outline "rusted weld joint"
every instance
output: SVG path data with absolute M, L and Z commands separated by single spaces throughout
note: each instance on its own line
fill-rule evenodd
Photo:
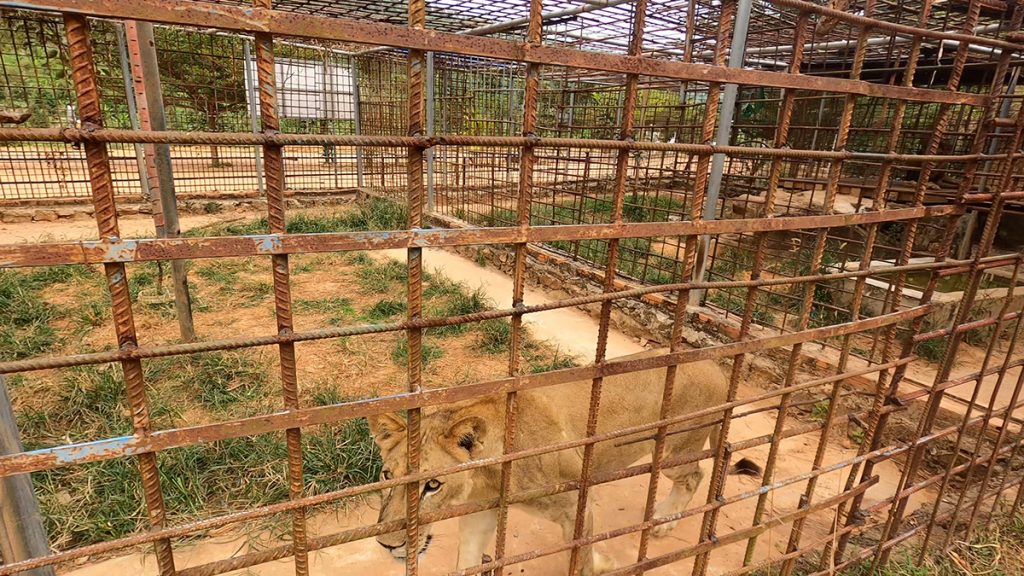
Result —
M 535 132 L 531 132 L 525 135 L 525 141 L 524 147 L 528 148 L 532 148 L 540 144 L 541 139 Z

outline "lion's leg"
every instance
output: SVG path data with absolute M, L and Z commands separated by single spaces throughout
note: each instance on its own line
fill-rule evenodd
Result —
M 487 545 L 495 533 L 497 521 L 497 509 L 459 517 L 459 543 L 457 567 L 462 569 L 480 564 Z
M 663 500 L 656 505 L 655 518 L 662 517 L 683 511 L 690 502 L 703 477 L 703 473 L 697 463 L 691 463 L 677 467 L 663 470 L 664 474 L 673 482 L 670 494 Z M 651 533 L 656 536 L 663 536 L 669 534 L 679 522 L 673 521 L 655 526 Z
M 575 525 L 575 512 L 577 501 L 574 494 L 565 494 L 558 497 L 544 499 L 544 504 L 551 503 L 546 506 L 542 504 L 537 508 L 544 516 L 560 525 L 565 541 L 573 540 Z M 580 546 L 578 572 L 579 576 L 594 576 L 613 569 L 612 562 L 589 545 Z M 593 533 L 593 512 L 588 508 L 586 512 L 582 537 L 589 538 Z

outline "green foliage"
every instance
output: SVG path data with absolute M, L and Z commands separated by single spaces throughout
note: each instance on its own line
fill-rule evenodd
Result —
M 183 372 L 180 377 L 194 388 L 195 398 L 206 407 L 217 410 L 222 410 L 238 402 L 256 400 L 266 393 L 266 368 L 253 362 L 249 356 L 241 352 L 227 352 L 223 353 L 209 353 L 194 356 L 180 368 Z
M 478 313 L 490 308 L 490 303 L 481 287 L 469 293 L 465 291 L 463 286 L 453 283 L 453 288 L 447 294 L 443 303 L 429 314 L 438 317 L 451 317 Z M 464 333 L 468 327 L 467 323 L 451 325 L 428 329 L 428 333 L 432 335 L 446 336 Z
M 342 297 L 336 297 L 334 298 L 312 299 L 313 300 L 300 299 L 295 302 L 296 309 L 300 311 L 310 311 L 320 313 L 328 316 L 328 323 L 335 325 L 339 325 L 355 316 L 355 310 L 350 299 Z
M 213 201 L 209 201 L 203 204 L 203 212 L 207 214 L 217 214 L 223 212 L 224 208 L 224 205 L 218 202 Z
M 539 373 L 570 368 L 576 367 L 579 365 L 575 358 L 562 354 L 557 349 L 551 358 L 533 358 L 529 363 L 529 373 Z
M 810 415 L 810 419 L 821 424 L 827 420 L 830 406 L 830 399 L 823 399 L 813 405 Z
M 53 321 L 63 316 L 65 312 L 43 299 L 42 292 L 51 286 L 99 277 L 90 267 L 65 265 L 61 266 L 37 268 L 30 272 L 0 270 L 0 322 L 0 360 L 16 360 L 42 354 L 52 349 L 61 340 L 52 325 Z
M 443 355 L 443 350 L 439 347 L 424 339 L 421 344 L 421 353 L 422 365 L 425 367 L 435 360 L 440 359 Z M 406 338 L 400 338 L 395 344 L 391 354 L 392 361 L 397 365 L 404 367 L 408 365 L 409 353 Z
M 392 318 L 406 312 L 406 305 L 404 301 L 388 299 L 383 299 L 378 301 L 366 311 L 365 316 L 367 320 L 374 322 L 381 322 Z
M 508 352 L 512 336 L 511 324 L 505 319 L 492 319 L 480 323 L 477 330 L 477 338 L 475 344 L 477 350 L 491 354 L 498 354 Z
M 393 260 L 382 262 L 374 261 L 365 266 L 361 266 L 357 271 L 357 279 L 362 291 L 366 293 L 385 293 L 390 291 L 395 283 L 406 279 L 407 273 L 406 267 L 403 263 Z
M 917 355 L 931 362 L 937 362 L 941 361 L 946 347 L 948 343 L 948 336 L 925 340 L 917 344 L 916 349 Z

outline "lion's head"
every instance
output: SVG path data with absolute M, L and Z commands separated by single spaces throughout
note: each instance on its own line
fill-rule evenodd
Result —
M 503 424 L 496 400 L 486 399 L 468 403 L 456 404 L 431 411 L 424 409 L 421 415 L 421 444 L 420 471 L 442 470 L 463 463 L 500 454 Z M 382 414 L 368 418 L 373 437 L 380 448 L 383 462 L 382 479 L 389 479 L 406 475 L 408 468 L 407 417 L 396 414 Z M 469 502 L 474 488 L 481 488 L 484 471 L 475 469 L 424 480 L 419 483 L 421 515 Z M 398 520 L 406 517 L 407 485 L 400 485 L 383 493 L 379 522 Z M 406 532 L 403 530 L 379 536 L 377 541 L 397 559 L 404 559 L 407 555 Z M 430 525 L 420 527 L 417 554 L 423 554 L 431 542 Z

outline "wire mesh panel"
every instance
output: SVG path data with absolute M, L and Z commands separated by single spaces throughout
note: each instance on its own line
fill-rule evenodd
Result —
M 13 303 L 0 374 L 52 377 L 72 391 L 80 377 L 111 406 L 94 433 L 64 433 L 37 419 L 26 424 L 47 440 L 0 458 L 0 476 L 27 474 L 59 486 L 90 466 L 130 477 L 128 494 L 104 493 L 133 502 L 133 524 L 120 533 L 64 531 L 48 556 L 6 561 L 0 576 L 147 544 L 158 574 L 213 575 L 287 561 L 296 574 L 316 573 L 318 551 L 376 537 L 380 555 L 402 561 L 406 573 L 473 574 L 540 567 L 552 574 L 728 573 L 826 574 L 881 566 L 901 547 L 919 562 L 976 534 L 980 523 L 1022 511 L 1022 471 L 1019 255 L 1001 235 L 1022 196 L 1024 120 L 1017 81 L 1024 7 L 992 1 L 813 4 L 802 0 L 572 3 L 386 3 L 257 2 L 22 0 L 6 18 L 4 107 L 33 111 L 24 126 L 0 128 L 10 170 L 2 178 L 6 197 L 89 196 L 100 239 L 0 245 L 1 278 L 28 282 L 0 293 Z M 116 205 L 137 144 L 170 144 L 180 190 L 265 188 L 266 217 L 204 236 L 125 239 Z M 229 307 L 260 309 L 238 325 L 200 324 L 197 342 L 175 342 L 140 313 L 140 280 L 167 261 L 191 260 L 199 276 L 223 285 L 209 297 Z M 110 66 L 121 20 L 155 21 L 170 122 L 167 130 L 132 129 L 121 69 Z M 93 319 L 115 336 L 72 354 L 22 344 L 56 337 L 18 314 L 35 303 L 22 289 L 43 290 L 95 269 Z M 458 291 L 424 264 L 439 249 L 500 248 L 512 273 L 509 305 L 489 307 L 469 295 L 457 305 L 439 305 L 438 294 Z M 597 319 L 585 366 L 540 362 L 525 323 L 543 312 L 589 306 Z M 211 558 L 183 561 L 178 542 L 208 531 L 278 516 L 288 537 Z M 660 349 L 620 358 L 609 345 L 622 303 L 639 301 L 669 328 Z M 314 394 L 319 378 L 334 379 L 325 358 L 349 360 L 358 344 L 387 338 L 398 370 L 379 380 L 380 365 L 365 364 L 328 394 Z M 470 325 L 483 330 L 475 349 L 497 351 L 485 374 L 439 375 L 427 368 Z M 197 491 L 176 456 L 186 452 L 241 476 L 207 509 L 183 510 Z M 365 205 L 316 225 L 286 201 L 291 193 L 352 188 L 367 196 Z M 585 278 L 580 293 L 536 302 L 526 283 L 539 255 L 565 263 Z M 380 493 L 379 516 L 323 527 L 318 506 Z M 556 522 L 560 535 L 518 544 L 511 506 Z M 462 528 L 455 558 L 426 555 L 434 526 L 458 516 Z M 361 427 L 368 469 L 335 461 L 352 423 Z M 214 408 L 184 422 L 167 416 L 182 389 Z M 60 152 L 61 166 L 19 182 L 13 166 Z M 683 338 L 695 321 L 716 324 L 721 339 L 691 348 Z M 352 301 L 371 284 L 389 297 L 357 315 Z M 47 191 L 51 172 L 73 169 L 76 191 Z M 334 260 L 309 281 L 314 257 L 337 257 L 361 267 L 353 273 Z M 226 398 L 244 403 L 245 415 L 215 411 Z M 609 492 L 622 498 L 613 514 L 597 514 Z M 752 375 L 767 359 L 775 368 L 759 386 Z M 241 353 L 261 349 L 266 363 L 253 368 Z M 244 500 L 249 487 L 265 487 L 264 499 Z M 246 380 L 223 382 L 225 365 Z

